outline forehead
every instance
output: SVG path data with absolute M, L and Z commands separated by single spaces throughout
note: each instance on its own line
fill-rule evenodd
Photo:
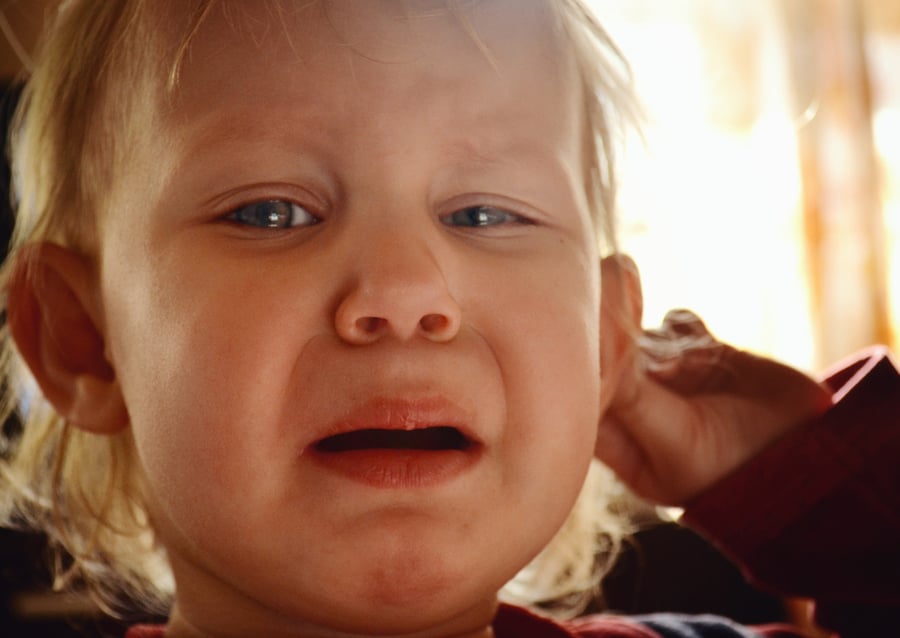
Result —
M 480 62 L 533 65 L 540 57 L 546 63 L 558 62 L 559 54 L 553 10 L 546 0 L 326 0 L 262 0 L 250 3 L 231 0 L 214 0 L 213 7 L 192 39 L 187 67 L 200 66 L 203 73 L 209 73 L 208 64 L 217 58 L 228 59 L 235 73 L 266 59 L 284 61 L 284 52 L 289 49 L 298 65 L 310 67 L 333 61 L 337 51 L 344 54 L 332 70 L 353 71 L 351 65 L 366 60 L 388 66 L 427 60 L 433 62 L 441 59 L 441 54 L 454 50 L 460 63 L 469 62 L 471 57 L 480 56 Z M 248 43 L 253 45 L 253 56 L 246 58 Z M 547 68 L 531 68 L 537 73 Z M 508 65 L 503 72 L 514 70 Z
M 457 118 L 486 119 L 492 110 L 502 110 L 506 122 L 549 110 L 567 120 L 572 113 L 576 85 L 574 68 L 555 27 L 553 11 L 544 0 L 299 0 L 261 2 L 218 2 L 194 36 L 180 76 L 175 113 L 184 122 L 196 123 L 210 116 L 227 126 L 226 108 L 260 114 L 264 108 L 274 117 L 280 109 L 334 122 L 339 113 L 342 128 L 368 127 L 380 113 L 408 113 L 421 121 L 424 110 L 445 125 Z

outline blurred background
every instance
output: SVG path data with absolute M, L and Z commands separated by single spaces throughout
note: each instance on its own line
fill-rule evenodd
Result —
M 900 307 L 900 237 L 900 80 L 900 0 L 591 0 L 630 62 L 647 114 L 644 140 L 629 138 L 622 170 L 621 204 L 623 248 L 635 257 L 644 274 L 647 324 L 657 323 L 668 307 L 687 306 L 697 311 L 720 337 L 816 372 L 870 343 L 885 343 L 895 347 Z

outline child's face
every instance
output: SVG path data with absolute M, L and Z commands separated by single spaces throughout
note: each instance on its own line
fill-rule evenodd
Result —
M 495 592 L 545 545 L 568 514 L 591 456 L 598 415 L 598 260 L 585 196 L 582 115 L 574 71 L 558 49 L 541 1 L 486 0 L 457 17 L 444 10 L 445 2 L 334 1 L 324 10 L 316 3 L 235 3 L 210 15 L 191 46 L 172 111 L 163 109 L 142 155 L 118 186 L 102 225 L 101 278 L 108 352 L 120 381 L 151 494 L 155 521 L 173 564 L 178 585 L 178 618 L 223 631 L 260 622 L 269 636 L 300 623 L 352 631 L 472 628 L 489 620 Z M 335 437 L 345 430 L 398 431 Z

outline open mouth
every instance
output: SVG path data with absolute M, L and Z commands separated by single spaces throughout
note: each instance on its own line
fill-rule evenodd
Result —
M 475 444 L 457 428 L 450 426 L 436 426 L 411 430 L 385 429 L 363 429 L 334 435 L 318 441 L 314 446 L 315 450 L 321 453 L 338 453 L 371 450 L 454 451 L 467 451 Z
M 395 428 L 361 428 L 325 437 L 311 445 L 312 458 L 319 466 L 370 487 L 385 489 L 420 489 L 448 483 L 477 465 L 483 457 L 483 444 L 467 435 L 462 429 L 447 425 L 436 425 L 411 429 Z

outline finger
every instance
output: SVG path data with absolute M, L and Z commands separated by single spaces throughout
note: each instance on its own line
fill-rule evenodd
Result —
M 724 344 L 714 342 L 700 345 L 695 344 L 689 345 L 668 359 L 661 361 L 648 356 L 642 360 L 646 373 L 655 380 L 669 389 L 686 396 L 701 394 L 730 393 L 736 392 L 740 385 L 739 368 L 734 359 L 740 355 L 736 350 Z
M 702 319 L 693 312 L 687 309 L 674 309 L 667 312 L 663 320 L 662 327 L 663 330 L 677 336 L 701 338 L 711 338 L 711 334 Z
M 693 455 L 697 442 L 694 438 L 697 416 L 688 400 L 648 378 L 639 384 L 637 393 L 614 404 L 605 416 L 599 429 L 595 455 L 612 469 L 638 494 L 656 501 L 677 504 L 695 493 L 697 484 L 704 485 L 708 482 L 705 476 L 698 476 L 703 470 L 700 464 L 693 463 L 687 458 Z
M 704 350 L 718 344 L 702 320 L 694 313 L 685 309 L 676 309 L 668 312 L 664 318 L 661 326 L 656 329 L 645 330 L 640 342 L 643 356 L 649 365 L 664 368 L 670 366 L 673 361 L 679 359 L 685 351 Z

